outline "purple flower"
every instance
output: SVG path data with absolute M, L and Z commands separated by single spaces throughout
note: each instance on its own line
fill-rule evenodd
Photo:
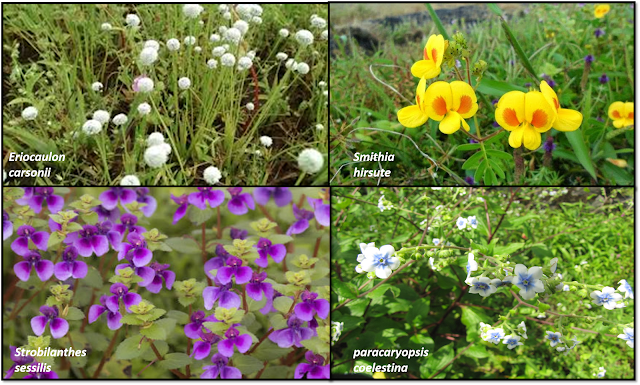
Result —
M 152 262 L 149 267 L 151 269 L 154 271 L 154 277 L 151 283 L 145 286 L 147 290 L 153 293 L 159 293 L 162 288 L 163 280 L 164 279 L 166 287 L 170 291 L 175 280 L 176 275 L 173 271 L 167 270 L 170 266 L 169 264 L 161 264 L 157 262 Z
M 99 222 L 95 225 L 98 230 L 98 234 L 105 236 L 111 245 L 114 250 L 119 250 L 121 243 L 123 234 L 113 229 L 113 223 L 109 220 L 104 220 L 103 222 Z
M 171 193 L 171 198 L 175 203 L 179 205 L 179 206 L 174 215 L 172 224 L 173 222 L 174 226 L 179 220 L 183 218 L 186 213 L 189 203 L 188 201 L 189 197 L 188 195 L 184 194 L 178 197 L 177 197 L 172 194 Z
M 609 78 L 606 74 L 602 74 L 603 75 L 599 78 L 599 82 L 602 84 L 604 84 L 608 83 L 610 79 Z
M 584 7 L 585 3 L 578 3 L 577 6 L 581 8 Z
M 235 239 L 244 240 L 247 238 L 248 234 L 248 230 L 244 230 L 235 228 L 231 228 L 230 233 L 232 240 L 237 240 Z
M 219 374 L 221 379 L 241 379 L 242 375 L 241 371 L 235 367 L 227 366 L 228 362 L 228 358 L 219 353 L 213 355 L 211 360 L 214 365 L 210 366 L 203 366 L 204 371 L 200 378 L 203 379 L 216 379 Z
M 137 283 L 141 287 L 146 287 L 151 284 L 154 280 L 156 276 L 155 270 L 153 268 L 145 266 L 136 266 L 132 259 L 134 254 L 130 253 L 125 256 L 127 263 L 123 264 L 118 264 L 115 269 L 115 273 L 119 276 L 119 270 L 127 268 L 131 268 L 135 274 L 142 278 L 142 281 Z
M 280 348 L 287 348 L 292 346 L 303 347 L 300 341 L 309 339 L 313 337 L 313 333 L 312 329 L 302 326 L 304 322 L 294 315 L 291 315 L 287 322 L 288 327 L 284 329 L 276 330 L 269 335 L 269 339 L 273 342 L 278 344 Z
M 295 203 L 293 205 L 293 210 L 294 216 L 296 220 L 289 228 L 286 233 L 287 235 L 298 234 L 303 233 L 309 226 L 309 222 L 314 216 L 314 212 L 310 211 L 300 208 L 299 209 Z
M 527 88 L 532 86 L 532 83 L 528 82 L 524 84 L 524 88 L 525 87 Z
M 147 217 L 151 217 L 155 211 L 157 207 L 157 203 L 156 199 L 149 194 L 149 189 L 146 187 L 138 187 L 135 191 L 137 195 L 136 200 L 137 202 L 147 204 L 139 210 Z
M 230 290 L 232 287 L 232 283 L 222 284 L 218 279 L 214 279 L 216 286 L 210 286 L 205 288 L 202 293 L 205 309 L 210 310 L 212 309 L 216 301 L 219 301 L 219 307 L 226 308 L 239 308 L 241 304 L 240 296 Z
M 226 357 L 231 357 L 234 353 L 234 347 L 235 345 L 240 353 L 244 353 L 248 351 L 252 344 L 252 339 L 250 335 L 246 334 L 241 335 L 239 331 L 232 326 L 225 334 L 226 339 L 223 340 L 218 343 L 218 352 Z
M 188 197 L 188 202 L 193 205 L 197 207 L 201 210 L 205 210 L 208 201 L 210 207 L 213 208 L 217 207 L 224 202 L 225 197 L 224 192 L 219 190 L 215 190 L 210 187 L 198 187 L 199 192 L 190 193 Z
M 307 198 L 309 204 L 312 208 L 314 210 L 314 214 L 317 222 L 321 225 L 327 227 L 330 225 L 330 204 L 323 204 L 323 199 L 317 199 Z
M 197 360 L 205 359 L 211 352 L 211 347 L 216 344 L 221 340 L 221 337 L 213 333 L 207 333 L 200 331 L 199 336 L 203 341 L 196 341 L 193 347 L 193 351 L 191 355 Z
M 602 29 L 598 28 L 594 31 L 594 34 L 597 39 L 598 38 L 604 35 L 605 33 Z
M 260 205 L 265 206 L 273 196 L 275 203 L 278 207 L 282 207 L 287 205 L 291 202 L 292 198 L 292 194 L 288 187 L 258 187 L 254 189 L 253 195 L 256 202 Z
M 233 188 L 228 188 L 231 198 L 228 203 L 228 208 L 230 212 L 236 215 L 242 215 L 247 213 L 249 209 L 254 210 L 255 206 L 252 195 L 248 193 L 241 193 L 243 188 L 239 187 L 231 187 Z
M 245 288 L 247 296 L 257 301 L 262 300 L 263 292 L 266 298 L 266 303 L 264 307 L 260 310 L 262 314 L 266 314 L 270 311 L 272 307 L 274 291 L 272 285 L 264 282 L 267 276 L 267 272 L 263 272 L 259 273 L 253 273 L 252 278 L 246 286 Z
M 480 143 L 474 139 L 470 138 L 469 140 L 468 138 L 468 143 L 472 144 L 476 143 Z
M 136 201 L 136 194 L 134 190 L 128 188 L 118 187 L 112 187 L 100 194 L 99 198 L 102 203 L 103 207 L 108 210 L 111 210 L 117 207 L 119 202 L 123 206 L 132 202 Z
M 107 324 L 110 330 L 116 330 L 123 326 L 121 322 L 122 315 L 119 310 L 113 311 L 106 306 L 106 302 L 109 297 L 106 295 L 102 295 L 99 302 L 103 305 L 92 305 L 89 310 L 88 317 L 88 321 L 90 324 L 96 321 L 103 313 L 107 312 Z
M 593 62 L 594 60 L 594 56 L 592 54 L 588 54 L 588 55 L 584 57 L 584 61 L 589 64 Z
M 48 209 L 52 213 L 57 213 L 64 207 L 64 200 L 61 196 L 53 195 L 54 191 L 52 187 L 38 187 L 30 189 L 25 188 L 25 192 L 24 196 L 16 201 L 18 204 L 23 205 L 27 204 L 35 213 L 40 213 L 42 209 L 42 204 L 46 201 Z
M 235 276 L 235 284 L 243 284 L 247 282 L 251 279 L 252 273 L 252 269 L 247 266 L 242 266 L 242 260 L 233 256 L 229 256 L 226 261 L 227 266 L 218 269 L 216 277 L 222 284 L 226 284 L 231 282 L 231 278 Z
M 324 358 L 320 355 L 314 355 L 312 351 L 307 351 L 304 356 L 309 363 L 310 364 L 302 363 L 297 366 L 295 370 L 294 379 L 303 379 L 305 374 L 307 379 L 330 379 L 330 374 L 329 365 L 324 365 Z
M 14 272 L 19 279 L 26 282 L 30 276 L 32 268 L 34 268 L 39 279 L 44 282 L 48 280 L 53 275 L 54 269 L 53 261 L 43 260 L 39 252 L 35 251 L 31 251 L 30 253 L 22 257 L 26 260 L 19 262 L 14 265 Z
M 66 243 L 69 243 L 76 247 L 78 254 L 84 257 L 90 257 L 95 252 L 96 256 L 101 256 L 108 252 L 109 248 L 109 239 L 104 235 L 100 234 L 97 227 L 92 225 L 85 225 L 81 230 L 69 234 L 65 240 Z
M 475 183 L 474 177 L 472 176 L 468 176 L 464 178 L 465 182 L 470 185 L 474 185 Z
M 40 250 L 46 251 L 49 238 L 49 233 L 43 231 L 37 232 L 32 226 L 24 225 L 19 227 L 17 231 L 18 237 L 11 243 L 11 249 L 17 254 L 21 256 L 27 255 L 30 252 L 29 247 L 29 239 L 33 242 L 36 247 Z
M 255 247 L 258 249 L 259 258 L 254 261 L 259 267 L 266 268 L 268 265 L 268 256 L 270 255 L 274 261 L 274 262 L 279 263 L 283 260 L 287 253 L 286 247 L 282 244 L 278 244 L 272 245 L 272 243 L 269 239 L 265 238 L 260 238 L 260 239 Z
M 3 210 L 3 220 L 2 224 L 3 234 L 3 240 L 5 240 L 10 237 L 13 233 L 13 224 L 10 220 L 10 216 L 7 212 Z
M 57 279 L 63 281 L 69 278 L 79 279 L 84 278 L 87 274 L 88 268 L 85 262 L 80 261 L 76 261 L 78 254 L 77 249 L 73 246 L 69 246 L 62 252 L 62 262 L 57 263 L 54 267 L 54 273 Z
M 552 153 L 555 148 L 556 148 L 556 144 L 554 144 L 553 137 L 551 136 L 549 136 L 545 141 L 544 145 L 543 145 L 545 152 L 550 153 Z
M 128 243 L 121 243 L 120 250 L 118 256 L 118 260 L 121 260 L 129 254 L 133 255 L 131 261 L 138 267 L 144 266 L 150 262 L 153 256 L 151 251 L 147 247 L 146 242 L 142 236 L 135 232 L 133 233 L 130 232 L 127 237 Z
M 130 312 L 130 306 L 137 305 L 142 299 L 140 295 L 132 292 L 128 292 L 128 287 L 121 283 L 115 283 L 111 286 L 110 290 L 113 295 L 107 298 L 105 302 L 106 307 L 112 312 L 116 312 L 119 311 L 119 304 L 121 299 L 124 305 L 126 310 Z
M 328 301 L 325 299 L 317 299 L 318 295 L 317 293 L 310 293 L 307 289 L 301 296 L 302 301 L 296 305 L 294 310 L 297 317 L 304 321 L 311 321 L 316 313 L 321 319 L 325 319 L 328 315 L 330 306 Z
M 205 273 L 209 278 L 214 279 L 215 277 L 210 271 L 219 269 L 221 267 L 225 266 L 227 260 L 231 255 L 224 248 L 220 243 L 216 247 L 216 257 L 212 258 L 205 263 L 204 266 Z
M 499 123 L 496 121 L 495 120 L 492 124 L 492 126 L 498 128 L 496 127 L 500 127 Z
M 65 336 L 69 330 L 69 326 L 67 321 L 57 316 L 59 315 L 57 306 L 50 307 L 48 306 L 41 306 L 40 311 L 43 315 L 35 317 L 31 319 L 31 326 L 33 331 L 36 336 L 40 336 L 44 333 L 46 325 L 49 324 L 52 338 L 57 339 Z
M 56 372 L 52 371 L 47 372 L 45 371 L 41 372 L 36 370 L 41 369 L 42 369 L 42 366 L 38 368 L 38 364 L 33 364 L 29 367 L 33 368 L 27 372 L 30 373 L 23 377 L 23 380 L 38 379 L 48 380 L 51 379 L 57 379 L 59 378 Z
M 599 116 L 595 118 L 597 119 L 595 120 L 601 121 L 599 122 L 603 122 L 605 121 L 604 118 L 603 118 Z
M 133 214 L 125 213 L 120 218 L 121 224 L 114 225 L 114 230 L 118 232 L 123 236 L 128 229 L 128 233 L 137 233 L 141 234 L 147 231 L 145 228 L 137 225 L 138 218 Z
M 184 332 L 186 336 L 192 339 L 196 339 L 201 338 L 200 332 L 203 326 L 202 326 L 204 322 L 214 322 L 216 318 L 212 315 L 207 317 L 204 311 L 199 310 L 192 313 L 190 317 L 190 323 L 186 324 L 184 328 Z
M 556 82 L 549 77 L 547 75 L 546 79 L 545 79 L 550 87 L 553 88 L 556 86 Z
M 104 206 L 100 205 L 93 208 L 92 207 L 92 211 L 96 212 L 98 214 L 99 220 L 100 221 L 107 219 L 114 223 L 120 218 L 120 211 L 118 207 L 116 207 L 110 210 L 106 209 Z M 77 217 L 73 218 L 77 220 Z
M 10 379 L 14 373 L 16 367 L 19 366 L 29 364 L 33 362 L 34 358 L 30 356 L 17 355 L 17 348 L 14 346 L 10 346 L 10 358 L 14 363 L 8 370 L 5 375 L 4 379 Z

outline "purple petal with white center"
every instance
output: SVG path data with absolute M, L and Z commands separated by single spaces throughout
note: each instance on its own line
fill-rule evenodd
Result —
M 227 291 L 220 293 L 219 300 L 219 306 L 225 308 L 229 309 L 232 308 L 239 308 L 241 304 L 241 301 L 239 297 L 236 293 L 228 291 Z
M 244 353 L 248 351 L 252 344 L 252 338 L 247 334 L 243 334 L 245 335 L 241 335 L 236 338 L 235 343 L 237 348 L 240 353 Z
M 40 280 L 44 282 L 48 280 L 53 274 L 54 270 L 54 263 L 48 260 L 41 260 L 37 262 L 36 261 L 35 267 L 36 273 Z
M 55 277 L 59 280 L 63 281 L 71 277 L 72 275 L 72 270 L 71 272 L 72 267 L 69 263 L 65 262 L 58 262 L 54 267 L 54 271 Z
M 42 210 L 42 204 L 44 200 L 44 197 L 39 195 L 34 195 L 29 199 L 28 204 L 31 209 L 37 214 L 39 214 Z
M 241 371 L 237 368 L 228 366 L 226 366 L 221 369 L 220 374 L 220 378 L 223 379 L 241 379 L 242 375 Z
M 78 252 L 78 254 L 84 257 L 90 257 L 93 253 L 93 248 L 90 240 L 86 238 L 78 238 L 73 244 L 76 248 Z
M 294 310 L 297 317 L 302 320 L 305 321 L 309 321 L 313 318 L 314 314 L 314 310 L 313 308 L 309 303 L 305 302 L 301 302 L 296 305 Z
M 100 194 L 99 199 L 102 203 L 102 205 L 105 209 L 110 210 L 114 209 L 118 204 L 118 197 L 114 190 L 109 189 Z
M 42 316 L 37 316 L 32 318 L 30 322 L 33 331 L 36 336 L 39 336 L 43 334 L 48 320 L 47 317 L 40 315 Z
M 98 305 L 92 305 L 89 310 L 88 316 L 88 320 L 89 324 L 93 323 L 94 322 L 107 310 L 104 306 Z
M 132 260 L 135 266 L 143 266 L 149 263 L 151 260 L 153 256 L 151 251 L 145 248 L 137 248 L 133 253 L 133 258 Z
M 194 343 L 194 348 L 193 355 L 196 360 L 200 360 L 205 358 L 210 354 L 211 348 L 211 344 L 208 343 L 203 341 L 198 341 Z
M 13 241 L 11 245 L 11 249 L 17 254 L 21 256 L 26 256 L 30 251 L 28 245 L 29 247 L 29 240 L 28 238 L 24 236 L 20 236 Z
M 227 339 L 227 340 L 220 341 L 218 344 L 218 352 L 224 356 L 229 357 L 233 356 L 234 350 L 234 341 L 232 340 Z
M 109 312 L 107 315 L 107 324 L 110 330 L 118 330 L 123 325 L 120 320 L 121 320 L 122 316 L 123 315 L 118 312 Z
M 14 271 L 17 277 L 22 281 L 26 281 L 29 279 L 31 271 L 31 264 L 26 261 L 22 261 L 17 263 L 14 265 Z
M 54 339 L 56 339 L 64 337 L 67 333 L 69 329 L 69 326 L 67 321 L 61 318 L 55 318 L 51 321 L 50 326 L 50 328 L 51 334 Z
M 94 235 L 91 239 L 91 243 L 92 247 L 96 254 L 96 256 L 101 256 L 108 252 L 109 250 L 109 243 L 107 237 L 106 237 L 102 235 Z

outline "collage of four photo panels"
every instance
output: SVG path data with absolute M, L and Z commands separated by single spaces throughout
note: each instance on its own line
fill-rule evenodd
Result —
M 2 379 L 128 380 L 257 379 L 337 380 L 614 379 L 635 380 L 634 331 L 635 242 L 635 3 L 332 3 L 267 4 L 3 4 L 2 107 L 3 186 L 2 309 Z

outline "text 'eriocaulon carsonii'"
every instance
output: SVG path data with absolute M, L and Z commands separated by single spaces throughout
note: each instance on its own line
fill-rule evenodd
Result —
M 373 152 L 369 154 L 362 154 L 358 152 L 354 154 L 353 162 L 385 162 L 394 161 L 396 155 L 386 152 L 384 154 L 381 152 Z M 391 170 L 384 170 L 381 165 L 378 169 L 374 170 L 367 169 L 355 167 L 354 170 L 354 177 L 368 178 L 390 177 Z
M 17 153 L 11 152 L 9 155 L 8 162 L 60 162 L 65 161 L 66 156 L 63 154 L 54 154 L 50 152 L 49 154 L 33 154 Z M 32 169 L 30 170 L 14 169 L 10 170 L 7 174 L 3 175 L 3 181 L 6 177 L 15 178 L 36 177 L 47 178 L 51 176 L 51 167 L 46 167 L 39 170 Z

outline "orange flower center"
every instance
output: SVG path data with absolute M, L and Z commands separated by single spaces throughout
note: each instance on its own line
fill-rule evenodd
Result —
M 440 97 L 435 98 L 432 104 L 432 106 L 435 112 L 439 115 L 445 115 L 447 112 L 447 107 L 446 102 L 442 96 L 438 96 Z
M 614 112 L 613 110 L 612 116 L 616 119 L 620 119 L 621 117 L 620 113 L 618 112 L 620 111 L 615 110 Z
M 628 115 L 629 120 L 630 119 L 634 119 L 634 112 L 630 112 Z
M 470 111 L 472 105 L 472 101 L 470 97 L 467 95 L 463 95 L 460 100 L 460 104 L 459 108 L 457 112 L 461 114 L 464 114 Z
M 557 99 L 558 98 L 553 98 L 554 103 L 556 110 L 558 110 L 560 106 L 559 107 L 559 103 Z
M 432 57 L 432 59 L 435 63 L 437 60 L 437 51 L 436 49 L 432 49 L 432 53 L 431 51 Z
M 545 112 L 541 110 L 536 110 L 533 114 L 532 116 L 531 123 L 534 127 L 540 128 L 546 125 L 547 121 L 547 116 Z
M 504 110 L 503 114 L 503 118 L 508 125 L 513 126 L 519 126 L 520 122 L 517 117 L 515 110 L 508 108 Z

